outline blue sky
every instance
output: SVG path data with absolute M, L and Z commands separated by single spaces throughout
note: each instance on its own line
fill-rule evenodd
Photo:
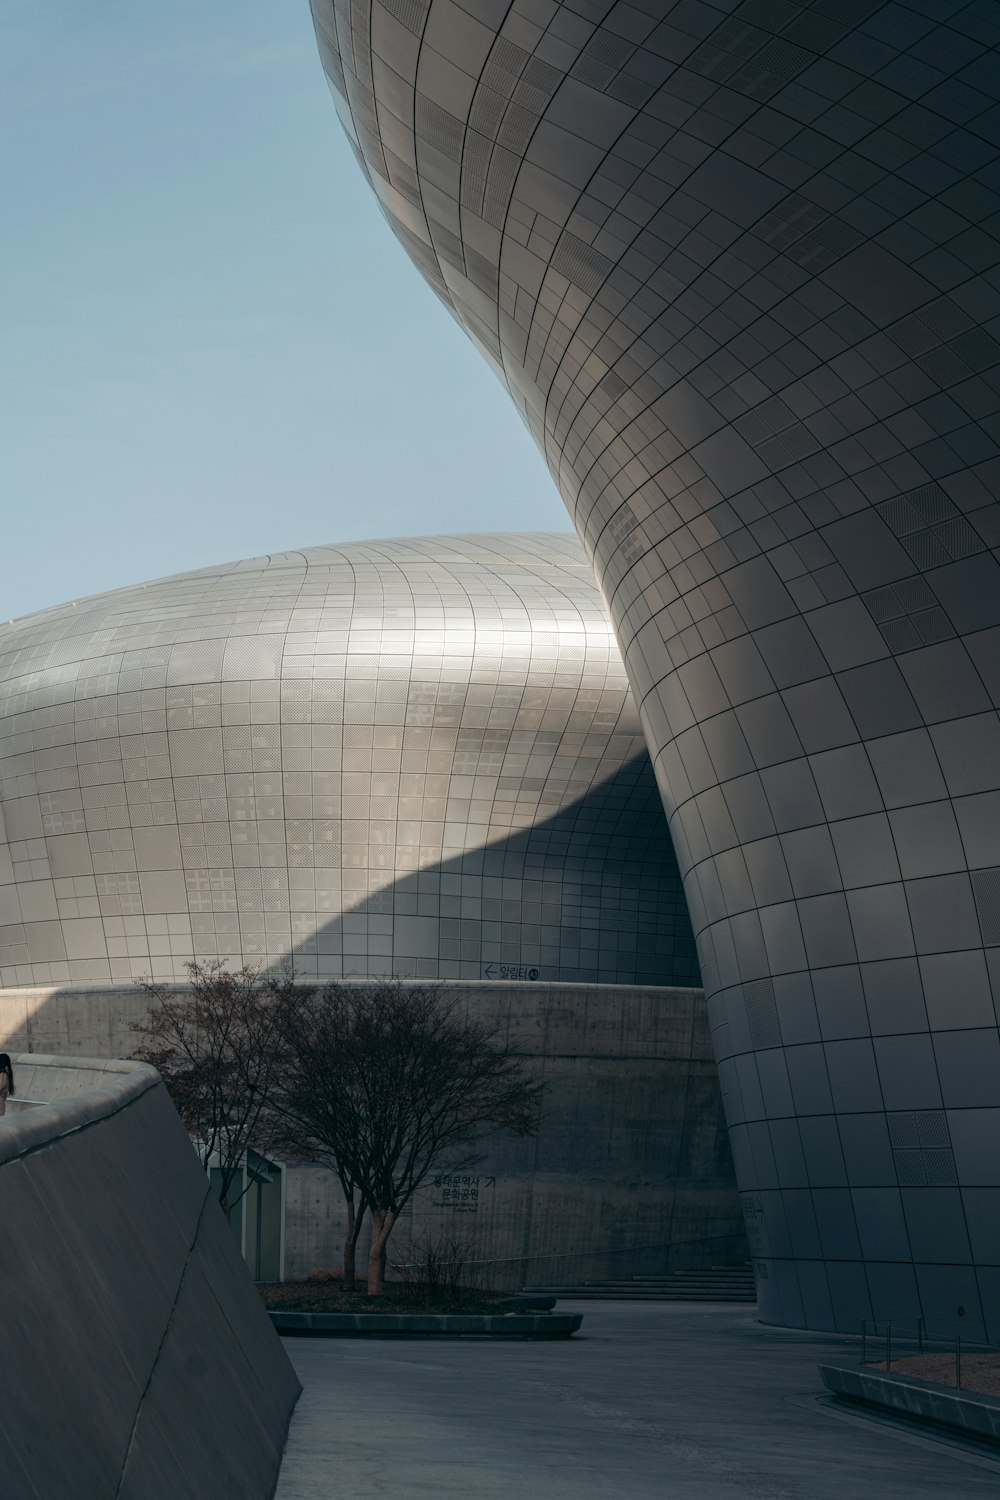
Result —
M 134 0 L 1 0 L 0 19 L 0 506 L 3 518 L 0 614 L 4 618 L 154 576 L 284 548 L 363 537 L 451 530 L 568 529 L 568 519 L 541 459 L 498 383 L 416 273 L 384 223 L 340 131 L 318 59 L 306 0 L 172 0 L 169 5 L 134 4 Z

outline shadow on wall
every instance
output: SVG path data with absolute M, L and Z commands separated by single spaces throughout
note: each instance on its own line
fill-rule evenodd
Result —
M 494 1265 L 498 1284 L 619 1276 L 746 1260 L 746 1245 L 703 999 L 683 890 L 650 762 L 641 754 L 544 821 L 513 831 L 506 839 L 400 877 L 351 911 L 339 912 L 292 949 L 300 980 L 389 972 L 444 981 L 466 991 L 477 1018 L 509 1028 L 530 1065 L 551 1084 L 542 1129 L 537 1140 L 491 1139 L 469 1182 L 431 1182 L 398 1232 L 399 1239 L 456 1234 Z M 125 1057 L 135 1046 L 127 1021 L 145 1012 L 145 998 L 133 987 L 0 990 L 0 1030 L 13 1050 Z M 343 1205 L 332 1175 L 303 1166 L 287 1174 L 286 1273 L 291 1276 L 340 1261 Z M 362 863 L 372 862 L 366 834 Z
M 394 973 L 406 977 L 456 979 L 538 979 L 567 982 L 700 987 L 700 973 L 680 875 L 650 761 L 644 753 L 626 762 L 617 773 L 544 821 L 515 831 L 501 842 L 469 850 L 429 867 L 400 876 L 381 890 L 293 944 L 292 958 L 301 979 Z M 522 777 L 518 784 L 532 795 L 542 787 Z

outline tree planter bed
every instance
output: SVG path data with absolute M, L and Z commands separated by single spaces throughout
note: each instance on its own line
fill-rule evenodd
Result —
M 271 1311 L 269 1315 L 276 1330 L 282 1335 L 303 1336 L 363 1336 L 386 1337 L 415 1336 L 460 1336 L 465 1335 L 534 1338 L 568 1338 L 580 1328 L 583 1317 L 581 1313 L 518 1312 L 485 1315 L 414 1313 L 330 1313 Z

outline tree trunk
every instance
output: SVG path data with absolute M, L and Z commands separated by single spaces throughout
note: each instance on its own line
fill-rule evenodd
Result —
M 353 1292 L 356 1288 L 356 1250 L 364 1216 L 364 1205 L 358 1213 L 353 1198 L 347 1196 L 347 1229 L 343 1254 L 343 1287 L 346 1292 Z
M 373 1207 L 371 1211 L 372 1223 L 372 1238 L 368 1264 L 367 1292 L 369 1296 L 381 1296 L 384 1290 L 386 1258 L 386 1246 L 395 1221 L 395 1215 L 389 1209 L 377 1209 Z

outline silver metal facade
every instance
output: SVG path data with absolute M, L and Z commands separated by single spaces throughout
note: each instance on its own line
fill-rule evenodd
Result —
M 181 978 L 190 959 L 273 964 L 289 959 L 304 978 L 387 972 L 444 978 L 698 984 L 697 965 L 677 865 L 618 649 L 589 568 L 575 536 L 537 534 L 426 538 L 314 548 L 185 574 L 41 612 L 0 629 L 0 984 L 7 986 Z
M 391 224 L 420 269 L 498 371 L 537 439 L 589 553 L 616 626 L 670 821 L 697 939 L 766 1318 L 783 1323 L 851 1327 L 872 1314 L 1000 1339 L 1000 891 L 1000 531 L 1000 7 L 990 0 L 745 0 L 312 0 L 320 51 L 347 134 Z

